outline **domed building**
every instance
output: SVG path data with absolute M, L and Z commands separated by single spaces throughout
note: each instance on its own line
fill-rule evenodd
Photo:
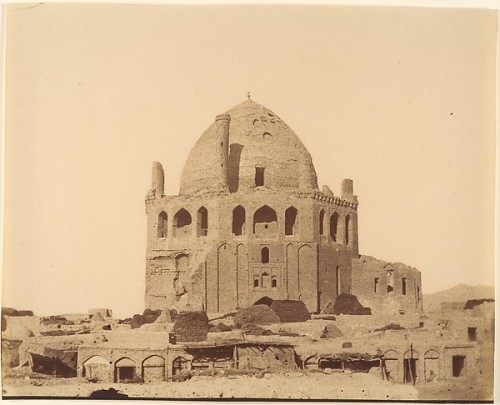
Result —
M 217 117 L 194 145 L 183 169 L 179 195 L 172 196 L 164 195 L 164 174 L 160 162 L 153 163 L 152 186 L 146 197 L 147 229 L 146 308 L 161 309 L 170 307 L 200 309 L 215 313 L 226 312 L 251 305 L 262 298 L 302 300 L 311 312 L 318 312 L 343 292 L 352 292 L 352 260 L 359 258 L 357 216 L 358 199 L 353 193 L 353 180 L 343 180 L 340 194 L 334 194 L 327 185 L 319 189 L 311 156 L 296 134 L 273 112 L 249 99 Z

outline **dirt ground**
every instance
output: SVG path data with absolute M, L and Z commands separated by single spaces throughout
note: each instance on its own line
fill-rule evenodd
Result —
M 374 399 L 385 400 L 418 399 L 417 390 L 411 386 L 397 385 L 382 381 L 374 376 L 362 373 L 352 374 L 335 373 L 333 374 L 291 372 L 287 373 L 264 374 L 262 379 L 254 376 L 202 377 L 194 377 L 190 380 L 182 382 L 167 382 L 160 384 L 126 384 L 90 383 L 78 378 L 64 379 L 8 379 L 4 381 L 3 396 L 87 397 L 94 391 L 111 387 L 133 398 L 248 398 L 289 399 L 293 398 L 302 399 Z
M 492 380 L 485 381 L 479 380 L 475 380 L 459 379 L 461 380 L 433 382 L 429 384 L 417 386 L 419 399 L 424 400 L 429 400 L 444 399 L 452 401 L 458 400 L 469 401 L 493 401 L 493 389 Z

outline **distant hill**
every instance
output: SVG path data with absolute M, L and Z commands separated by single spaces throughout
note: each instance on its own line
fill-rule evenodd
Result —
M 441 303 L 448 302 L 463 302 L 465 306 L 465 301 L 472 299 L 491 298 L 495 298 L 494 290 L 494 286 L 486 286 L 482 285 L 472 286 L 465 284 L 459 284 L 449 289 L 430 294 L 424 294 L 423 301 L 425 313 L 439 311 L 441 308 Z

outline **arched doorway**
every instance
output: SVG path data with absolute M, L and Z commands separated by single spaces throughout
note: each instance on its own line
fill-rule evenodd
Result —
M 187 370 L 188 368 L 188 362 L 184 357 L 178 356 L 180 357 L 175 358 L 172 363 L 172 375 L 175 376 L 180 374 L 183 370 Z
M 403 383 L 415 383 L 418 379 L 418 375 L 417 373 L 418 369 L 417 365 L 418 365 L 419 354 L 415 350 L 411 349 L 404 353 L 403 370 Z
M 135 362 L 131 359 L 126 357 L 119 360 L 115 363 L 114 382 L 118 383 L 123 382 L 131 382 L 135 380 L 136 374 L 135 372 L 136 368 Z
M 436 350 L 430 349 L 424 355 L 424 370 L 425 382 L 431 382 L 436 381 L 439 377 L 439 354 Z
M 383 365 L 384 375 L 385 379 L 392 382 L 399 381 L 398 374 L 399 376 L 398 369 L 398 361 L 399 357 L 397 352 L 391 349 L 384 353 L 384 361 Z
M 102 357 L 97 355 L 89 358 L 83 363 L 83 367 L 82 376 L 90 380 L 103 381 L 110 381 L 112 373 L 112 368 L 110 363 Z
M 142 364 L 142 378 L 144 383 L 150 383 L 155 382 L 164 381 L 165 375 L 165 359 L 157 355 L 153 355 L 145 359 Z

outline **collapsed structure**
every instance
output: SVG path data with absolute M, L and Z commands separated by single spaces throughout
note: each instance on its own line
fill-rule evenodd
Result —
M 179 195 L 164 195 L 164 170 L 158 161 L 153 164 L 152 185 L 146 197 L 147 229 L 146 286 L 145 300 L 146 308 L 159 309 L 178 307 L 221 313 L 249 306 L 264 297 L 280 300 L 302 300 L 310 312 L 319 312 L 343 293 L 350 293 L 355 287 L 357 296 L 390 295 L 403 312 L 418 313 L 422 310 L 421 276 L 417 269 L 406 267 L 403 272 L 386 262 L 380 271 L 360 260 L 358 244 L 358 199 L 354 192 L 352 179 L 343 179 L 340 194 L 334 194 L 327 185 L 319 189 L 311 156 L 296 134 L 273 112 L 249 99 L 217 117 L 193 147 L 183 170 Z

